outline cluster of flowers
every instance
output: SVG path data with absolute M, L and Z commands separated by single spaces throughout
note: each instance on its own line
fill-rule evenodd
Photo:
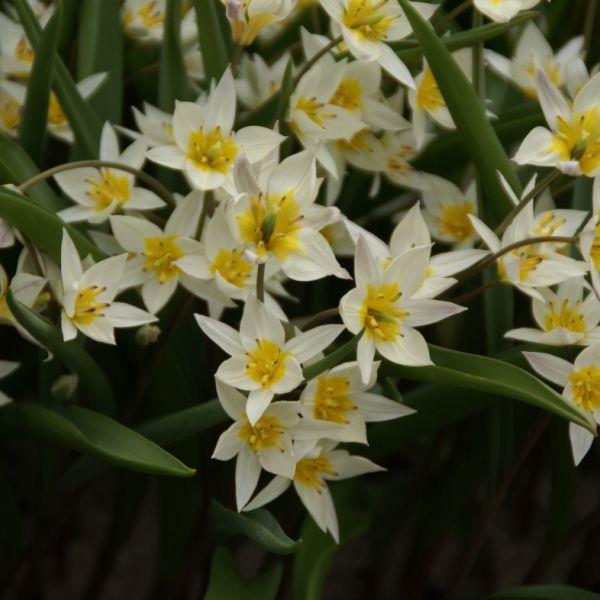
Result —
M 600 415 L 600 286 L 597 271 L 600 255 L 600 75 L 590 76 L 582 59 L 582 39 L 575 39 L 555 55 L 535 25 L 526 25 L 512 59 L 487 52 L 488 66 L 539 101 L 549 126 L 531 131 L 514 156 L 517 164 L 553 167 L 568 175 L 594 177 L 593 218 L 586 223 L 586 211 L 555 209 L 551 196 L 532 180 L 520 199 L 502 182 L 515 207 L 510 219 L 494 232 L 478 218 L 475 185 L 462 190 L 443 178 L 416 170 L 410 163 L 433 138 L 432 123 L 451 129 L 455 125 L 427 64 L 415 78 L 387 43 L 407 37 L 412 29 L 396 0 L 321 0 L 331 21 L 332 39 L 301 30 L 304 67 L 294 67 L 294 86 L 284 124 L 235 128 L 241 114 L 248 115 L 280 88 L 291 55 L 286 53 L 270 66 L 258 55 L 242 54 L 234 75 L 231 68 L 195 102 L 178 102 L 172 115 L 150 105 L 133 109 L 137 131 L 105 124 L 100 144 L 100 160 L 129 167 L 65 168 L 53 178 L 73 205 L 59 213 L 65 222 L 87 222 L 89 236 L 109 258 L 96 262 L 81 259 L 66 229 L 63 234 L 60 266 L 32 247 L 24 247 L 17 272 L 10 282 L 0 270 L 0 322 L 17 325 L 5 301 L 7 288 L 25 305 L 42 311 L 49 297 L 61 307 L 61 325 L 65 341 L 80 333 L 98 342 L 115 343 L 114 328 L 141 327 L 139 339 L 155 339 L 161 332 L 153 323 L 180 284 L 191 294 L 206 301 L 209 315 L 195 315 L 201 330 L 229 356 L 215 373 L 219 401 L 234 423 L 221 435 L 213 456 L 221 461 L 236 458 L 235 478 L 237 510 L 252 510 L 274 499 L 292 485 L 317 524 L 338 539 L 336 514 L 326 482 L 380 470 L 380 466 L 337 447 L 344 442 L 367 443 L 366 423 L 407 416 L 413 409 L 368 390 L 376 387 L 380 358 L 409 367 L 431 365 L 427 344 L 418 329 L 464 311 L 458 304 L 437 299 L 466 273 L 497 261 L 499 280 L 530 296 L 537 327 L 509 330 L 508 338 L 543 344 L 588 346 L 572 364 L 548 354 L 526 353 L 538 374 L 565 388 L 563 395 L 598 419 Z M 387 244 L 344 216 L 335 205 L 349 166 L 371 174 L 376 195 L 382 175 L 392 184 L 418 192 L 422 200 L 403 214 Z M 354 255 L 353 288 L 341 298 L 338 311 L 344 324 L 297 328 L 289 323 L 280 301 L 290 299 L 284 281 L 315 281 L 328 276 L 351 279 L 336 257 Z M 3 132 L 15 136 L 33 52 L 16 20 L 0 14 L 1 67 L 0 121 Z M 226 9 L 234 40 L 241 48 L 284 27 L 297 7 L 293 1 L 227 0 Z M 185 197 L 176 196 L 166 222 L 151 211 L 165 208 L 165 199 L 135 182 L 146 160 L 183 173 L 192 191 Z M 123 5 L 123 25 L 127 34 L 144 44 L 162 40 L 165 2 L 128 0 Z M 345 329 L 355 336 L 356 359 L 311 376 L 311 367 Z M 185 2 L 181 33 L 192 79 L 202 80 L 193 11 Z M 505 22 L 537 0 L 475 0 L 475 6 L 491 19 Z M 74 138 L 55 96 L 51 97 L 48 130 L 68 143 Z M 575 459 L 581 460 L 593 436 L 573 424 L 571 430 Z M 285 125 L 300 151 L 280 157 L 280 125 Z M 122 291 L 138 289 L 146 310 L 114 300 Z M 244 305 L 239 330 L 221 321 L 224 310 Z M 83 96 L 93 93 L 105 78 L 102 73 L 79 84 Z M 4 223 L 0 228 L 0 244 L 10 246 L 21 236 Z M 453 55 L 467 76 L 471 76 L 471 51 L 461 50 Z M 429 20 L 436 6 L 413 1 L 416 11 Z M 275 477 L 255 495 L 262 469 Z M 15 364 L 0 362 L 0 377 L 12 372 Z M 391 95 L 382 93 L 383 77 L 392 78 Z M 433 239 L 451 249 L 433 254 Z M 122 152 L 117 133 L 132 141 Z M 42 6 L 39 13 L 42 24 L 52 9 Z M 411 119 L 403 118 L 405 94 Z M 566 252 L 579 246 L 581 260 Z M 474 247 L 480 238 L 490 250 Z

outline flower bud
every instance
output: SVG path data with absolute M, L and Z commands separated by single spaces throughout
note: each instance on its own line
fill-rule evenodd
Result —
M 145 324 L 136 331 L 135 337 L 136 343 L 142 346 L 146 346 L 155 343 L 159 337 L 161 333 L 161 329 L 157 325 L 149 324 Z
M 73 374 L 65 374 L 58 377 L 51 385 L 51 395 L 58 400 L 63 401 L 70 400 L 74 395 L 78 387 L 79 379 L 77 375 Z

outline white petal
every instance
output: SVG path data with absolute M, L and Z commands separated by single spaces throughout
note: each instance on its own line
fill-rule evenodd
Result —
M 589 430 L 574 423 L 569 423 L 569 433 L 571 444 L 574 462 L 577 467 L 588 452 L 593 442 L 595 437 Z
M 522 352 L 528 361 L 533 369 L 540 375 L 546 379 L 560 386 L 566 386 L 569 374 L 573 371 L 573 365 L 565 360 L 549 354 L 534 352 Z
M 267 504 L 274 500 L 285 492 L 289 487 L 292 481 L 291 479 L 279 476 L 276 476 L 253 499 L 243 508 L 244 512 L 254 510 Z
M 196 321 L 202 330 L 208 338 L 216 343 L 223 351 L 232 356 L 244 353 L 244 349 L 241 343 L 240 336 L 238 332 L 230 326 L 214 319 L 199 314 L 195 314 Z
M 240 512 L 250 499 L 256 488 L 260 474 L 261 468 L 256 456 L 249 448 L 244 447 L 238 455 L 236 462 L 235 475 L 236 497 L 236 502 L 237 510 Z
M 298 362 L 303 363 L 318 354 L 330 345 L 341 333 L 344 329 L 344 325 L 323 325 L 315 328 L 294 337 L 285 344 L 285 350 L 293 353 Z

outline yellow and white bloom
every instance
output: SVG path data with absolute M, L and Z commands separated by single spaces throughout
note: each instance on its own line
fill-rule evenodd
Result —
M 253 500 L 244 507 L 244 511 L 254 510 L 274 500 L 287 490 L 292 483 L 301 501 L 320 529 L 331 534 L 335 541 L 339 543 L 339 528 L 335 508 L 327 482 L 346 479 L 364 474 L 384 471 L 384 468 L 363 457 L 350 455 L 347 450 L 336 449 L 337 442 L 322 440 L 309 445 L 293 445 L 297 461 L 293 477 L 277 476 L 258 493 Z
M 150 210 L 163 207 L 164 203 L 154 192 L 135 186 L 135 176 L 127 172 L 107 167 L 98 168 L 82 167 L 55 174 L 54 178 L 64 193 L 78 204 L 60 211 L 59 216 L 66 222 L 87 221 L 91 223 L 101 223 L 114 213 L 130 210 Z M 142 140 L 136 140 L 120 154 L 116 135 L 111 125 L 107 123 L 103 127 L 100 145 L 100 159 L 125 164 L 136 169 L 141 169 L 145 159 L 146 143 Z
M 31 70 L 35 56 L 34 51 L 27 37 L 21 24 L 15 21 L 0 11 L 0 71 L 4 77 L 10 77 L 18 79 L 27 79 Z
M 545 300 L 532 299 L 532 313 L 538 328 L 522 328 L 514 329 L 506 333 L 505 337 L 527 342 L 558 346 L 573 345 L 580 345 L 589 346 L 600 342 L 600 302 L 593 291 L 584 296 L 584 277 L 575 277 L 559 285 L 556 293 L 548 288 L 538 290 Z
M 492 20 L 499 22 L 506 22 L 510 20 L 520 12 L 532 8 L 538 4 L 541 0 L 474 0 L 474 5 L 479 11 Z
M 147 154 L 149 159 L 164 166 L 183 172 L 192 186 L 201 190 L 211 190 L 222 187 L 232 191 L 234 163 L 239 154 L 243 154 L 251 164 L 261 160 L 278 146 L 284 138 L 277 132 L 264 127 L 254 126 L 245 127 L 236 132 L 232 131 L 236 110 L 236 96 L 233 78 L 228 68 L 216 88 L 212 90 L 204 106 L 189 102 L 177 102 L 173 119 L 173 132 L 176 143 L 152 148 Z
M 385 269 L 374 255 L 367 241 L 362 237 L 358 240 L 354 264 L 356 286 L 340 300 L 340 314 L 347 329 L 354 334 L 362 333 L 357 349 L 357 359 L 362 375 L 363 383 L 368 383 L 371 378 L 376 350 L 385 358 L 395 363 L 410 366 L 423 366 L 432 364 L 426 342 L 416 327 L 431 324 L 463 311 L 464 307 L 438 300 L 414 298 L 415 293 L 421 288 L 425 280 L 429 264 L 430 246 L 422 246 L 411 248 L 394 258 Z
M 600 73 L 593 77 L 583 86 L 571 104 L 554 85 L 545 70 L 537 70 L 536 75 L 536 86 L 539 100 L 549 128 L 537 127 L 531 131 L 522 143 L 514 159 L 520 165 L 532 165 L 557 168 L 569 175 L 595 177 L 600 175 Z
M 523 353 L 534 370 L 545 379 L 563 388 L 562 395 L 587 415 L 591 423 L 600 423 L 600 344 L 595 344 L 585 349 L 578 355 L 573 364 L 561 358 L 549 354 L 534 352 L 527 352 Z M 594 439 L 594 435 L 589 430 L 570 422 L 569 430 L 574 461 L 576 465 L 580 463 L 589 450 Z
M 401 83 L 414 89 L 415 85 L 409 70 L 394 51 L 386 43 L 400 40 L 411 34 L 412 30 L 404 13 L 396 1 L 388 0 L 321 0 L 321 4 L 331 18 L 335 35 L 339 30 L 351 54 L 359 59 L 369 60 L 378 62 L 384 70 Z M 436 6 L 421 2 L 410 2 L 423 18 L 429 19 L 436 10 Z
M 10 361 L 0 360 L 0 380 L 5 378 L 12 374 L 20 365 L 16 362 Z M 12 399 L 10 398 L 0 390 L 0 406 L 2 406 L 12 402 Z
M 226 8 L 226 14 L 231 26 L 233 41 L 237 44 L 245 46 L 251 44 L 262 29 L 275 22 L 285 19 L 294 8 L 297 0 L 221 0 Z
M 412 114 L 412 122 L 413 130 L 419 149 L 423 146 L 427 138 L 426 136 L 428 124 L 427 117 L 431 117 L 436 123 L 447 129 L 455 129 L 455 124 L 431 70 L 425 60 L 423 70 L 415 80 L 416 89 L 409 90 L 408 99 Z M 466 76 L 470 82 L 472 78 L 472 49 L 466 48 L 453 53 L 452 56 Z
M 423 172 L 417 171 L 411 163 L 418 155 L 422 148 L 418 144 L 413 129 L 409 130 L 384 134 L 381 140 L 384 150 L 384 161 L 382 165 L 381 171 L 390 182 L 398 186 L 411 189 L 422 190 L 428 186 L 428 178 Z
M 239 332 L 224 323 L 202 315 L 195 315 L 198 323 L 203 332 L 232 357 L 220 365 L 215 375 L 217 379 L 240 390 L 249 391 L 246 409 L 249 421 L 253 426 L 258 421 L 276 394 L 288 393 L 297 387 L 303 380 L 301 365 L 317 355 L 334 341 L 343 330 L 342 325 L 324 325 L 300 334 L 286 341 L 283 327 L 279 319 L 254 296 L 250 296 L 245 304 Z
M 78 330 L 88 337 L 99 342 L 115 344 L 114 328 L 133 327 L 156 321 L 156 317 L 134 306 L 120 302 L 114 302 L 114 298 L 120 290 L 120 281 L 127 258 L 125 254 L 100 261 L 84 271 L 78 252 L 67 231 L 63 229 L 61 252 L 61 281 L 54 283 L 58 301 L 62 304 L 61 324 L 64 341 L 75 339 Z
M 286 52 L 271 65 L 267 64 L 259 54 L 244 54 L 240 60 L 235 81 L 235 87 L 238 99 L 245 108 L 252 110 L 264 103 L 279 90 L 282 82 L 287 65 L 291 56 Z
M 166 14 L 166 6 L 167 0 L 125 0 L 122 7 L 122 20 L 125 33 L 130 37 L 142 43 L 157 44 L 162 41 L 164 34 L 164 26 Z M 194 10 L 188 1 L 184 0 L 182 4 L 181 37 L 182 41 L 186 43 L 193 39 L 197 34 Z
M 16 327 L 22 335 L 24 331 L 20 326 L 12 314 L 8 306 L 6 297 L 9 289 L 12 293 L 14 298 L 29 308 L 33 308 L 47 282 L 46 278 L 20 271 L 16 273 L 9 282 L 6 272 L 0 263 L 0 325 L 7 325 Z
M 350 442 L 367 443 L 366 430 L 366 423 L 384 421 L 407 416 L 415 412 L 411 407 L 367 391 L 375 385 L 379 363 L 375 363 L 370 379 L 366 384 L 362 381 L 360 369 L 355 362 L 341 364 L 309 381 L 303 391 L 300 399 L 301 413 L 306 420 L 323 421 L 339 425 L 339 429 L 333 431 L 328 437 L 339 442 Z
M 10 137 L 17 137 L 19 132 L 24 101 L 26 93 L 26 86 L 20 83 L 7 80 L 2 80 L 0 83 L 0 132 Z
M 311 281 L 330 275 L 345 278 L 350 277 L 337 261 L 328 243 L 319 230 L 339 218 L 339 211 L 334 208 L 325 208 L 315 204 L 319 183 L 316 174 L 315 160 L 309 152 L 305 151 L 289 157 L 256 180 L 250 170 L 244 167 L 244 163 L 239 163 L 237 188 L 241 195 L 229 203 L 227 209 L 230 228 L 235 238 L 243 245 L 246 258 L 255 263 L 276 262 L 289 278 L 300 281 Z
M 530 21 L 525 27 L 516 45 L 514 56 L 510 59 L 491 50 L 485 50 L 485 59 L 488 66 L 501 77 L 513 82 L 526 94 L 536 99 L 537 95 L 535 80 L 535 69 L 544 69 L 555 86 L 559 88 L 567 84 L 569 64 L 580 56 L 583 45 L 583 37 L 579 36 L 571 40 L 566 44 L 555 54 L 552 48 L 536 25 Z

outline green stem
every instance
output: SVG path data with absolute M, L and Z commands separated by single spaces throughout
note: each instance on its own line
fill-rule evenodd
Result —
M 265 263 L 259 263 L 257 269 L 256 293 L 258 300 L 264 303 L 264 297 L 265 275 Z
M 311 59 L 306 62 L 294 78 L 293 81 L 293 87 L 295 88 L 300 80 L 317 61 L 331 50 L 341 43 L 343 40 L 343 36 L 341 35 L 334 39 L 315 54 Z

